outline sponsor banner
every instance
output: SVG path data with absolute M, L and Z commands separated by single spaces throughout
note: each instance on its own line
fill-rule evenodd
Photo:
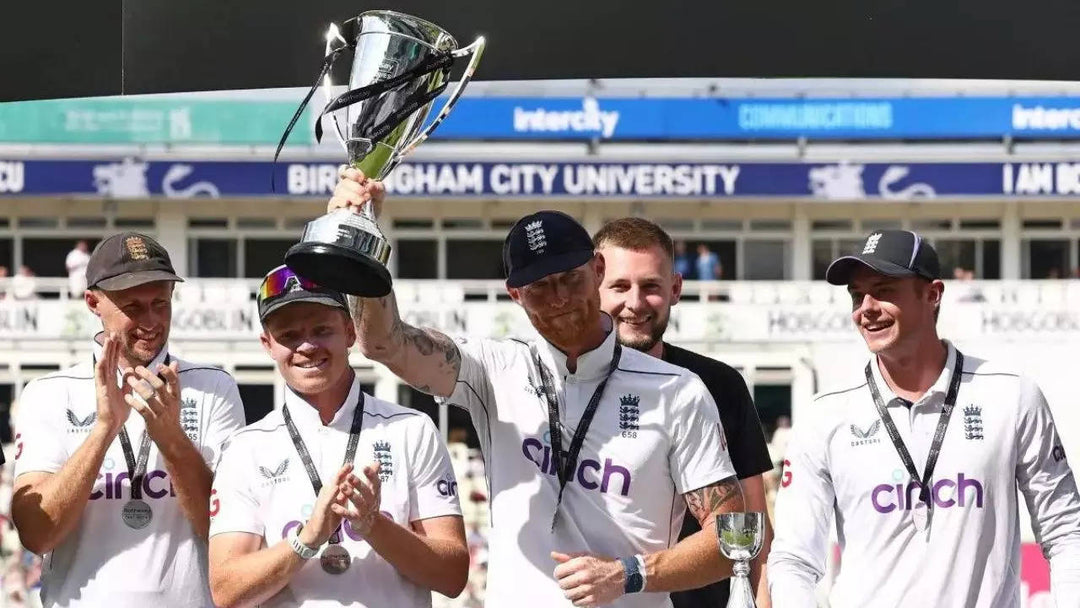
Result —
M 464 97 L 432 137 L 445 140 L 756 140 L 837 139 L 860 140 L 901 139 L 1000 139 L 1004 137 L 1067 139 L 1080 137 L 1080 97 L 1051 97 L 786 98 Z M 298 89 L 294 99 L 218 99 L 186 94 L 31 101 L 0 104 L 0 142 L 43 144 L 200 144 L 276 145 L 305 92 Z M 305 112 L 289 141 L 295 144 L 314 145 L 312 118 L 321 96 Z M 438 108 L 446 98 L 435 101 Z
M 404 163 L 385 181 L 391 193 L 401 196 L 424 197 L 468 197 L 687 198 L 785 197 L 828 201 L 875 200 L 923 200 L 953 197 L 1055 197 L 1080 195 L 1080 163 L 850 163 L 828 164 L 792 163 L 500 163 L 481 162 L 475 163 Z M 0 158 L 0 196 L 53 195 L 80 195 L 116 198 L 196 198 L 283 196 L 329 197 L 337 180 L 337 163 L 296 163 L 193 161 L 143 161 L 131 158 L 98 161 L 76 160 L 21 160 Z
M 697 342 L 754 343 L 859 342 L 859 338 L 850 321 L 848 303 L 839 301 L 829 304 L 767 304 L 685 301 L 673 308 L 667 337 L 675 341 Z M 956 340 L 1001 339 L 1080 339 L 1080 308 L 1068 305 L 1005 305 L 951 301 L 942 309 L 940 326 L 946 329 L 946 337 Z M 500 302 L 472 302 L 451 304 L 429 299 L 422 303 L 405 300 L 399 302 L 403 319 L 412 325 L 436 328 L 448 334 L 494 337 L 529 336 L 536 335 L 523 312 L 516 304 Z M 93 335 L 100 327 L 99 321 L 87 311 L 82 300 L 5 301 L 0 301 L 0 339 L 82 339 Z M 232 301 L 214 302 L 175 302 L 173 309 L 172 337 L 177 339 L 212 340 L 257 339 L 260 326 L 254 301 Z
M 300 96 L 295 101 L 203 99 L 182 95 L 163 95 L 148 99 L 133 97 L 29 101 L 0 104 L 0 142 L 50 144 L 205 144 L 276 145 L 297 108 Z M 313 141 L 312 108 L 307 108 L 289 140 L 294 144 L 309 145 Z
M 433 137 L 445 139 L 653 140 L 856 139 L 998 139 L 1008 136 L 1030 138 L 1075 138 L 1080 136 L 1080 97 L 993 97 L 831 98 L 802 99 L 794 98 L 559 98 L 467 97 L 461 100 L 449 118 L 436 131 Z

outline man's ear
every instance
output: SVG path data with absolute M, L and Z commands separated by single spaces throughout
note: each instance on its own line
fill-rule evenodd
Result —
M 671 305 L 674 306 L 680 301 L 683 287 L 683 278 L 681 273 L 674 273 L 672 288 L 672 292 Z
M 939 280 L 934 280 L 929 284 L 931 302 L 940 307 L 942 301 L 945 285 L 943 281 Z
M 105 295 L 100 291 L 88 289 L 84 291 L 84 301 L 88 309 L 96 316 L 100 318 L 101 314 L 100 310 L 101 302 Z
M 520 288 L 511 287 L 507 286 L 506 290 L 512 301 L 516 304 L 521 305 L 521 293 Z
M 261 332 L 259 337 L 260 343 L 264 349 L 265 352 L 269 355 L 271 351 L 271 341 L 268 330 L 264 324 Z

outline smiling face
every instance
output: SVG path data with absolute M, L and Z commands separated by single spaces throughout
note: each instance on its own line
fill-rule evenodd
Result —
M 508 292 L 514 302 L 522 306 L 537 332 L 549 342 L 564 351 L 574 350 L 584 340 L 590 339 L 600 322 L 600 303 L 599 286 L 603 278 L 605 265 L 602 257 L 594 256 L 590 261 L 569 271 L 552 274 L 519 288 L 507 287 Z
M 860 266 L 853 274 L 848 286 L 852 304 L 852 319 L 871 352 L 877 354 L 901 356 L 915 352 L 923 340 L 937 340 L 936 329 L 936 312 L 945 286 L 939 279 L 931 282 L 917 277 L 890 277 Z
M 670 257 L 660 246 L 654 246 L 639 250 L 613 246 L 604 246 L 599 250 L 606 262 L 604 278 L 601 288 L 601 305 L 603 310 L 612 316 L 616 324 L 619 342 L 625 346 L 649 353 L 656 348 L 668 326 L 671 306 L 679 301 L 682 285 L 681 276 L 674 274 Z
M 91 311 L 100 318 L 105 332 L 118 335 L 121 341 L 121 357 L 125 366 L 148 365 L 167 343 L 171 325 L 171 302 L 174 285 L 172 281 L 154 281 L 119 291 L 87 290 L 84 295 L 84 300 Z
M 284 306 L 266 317 L 260 340 L 264 348 L 274 361 L 289 387 L 301 395 L 315 395 L 336 387 L 349 371 L 348 350 L 356 340 L 355 331 L 351 322 L 342 309 L 311 302 L 298 302 Z

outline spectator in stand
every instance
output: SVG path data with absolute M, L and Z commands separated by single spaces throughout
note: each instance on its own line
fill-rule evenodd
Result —
M 706 243 L 700 243 L 697 248 L 698 256 L 696 261 L 697 279 L 703 281 L 719 280 L 722 276 L 723 269 L 717 254 L 711 251 Z
M 693 280 L 696 276 L 693 272 L 693 265 L 687 251 L 685 241 L 680 240 L 674 242 L 675 253 L 673 270 L 685 280 Z
M 11 293 L 13 298 L 17 300 L 27 300 L 35 298 L 36 284 L 35 273 L 26 265 L 22 265 L 16 275 L 12 278 L 11 285 Z
M 79 240 L 74 247 L 67 255 L 65 263 L 69 278 L 69 292 L 72 297 L 81 298 L 86 288 L 86 280 L 85 275 L 87 265 L 90 259 L 88 242 L 84 240 Z

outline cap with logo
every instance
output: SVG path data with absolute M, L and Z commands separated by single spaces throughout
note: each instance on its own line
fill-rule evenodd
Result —
M 510 287 L 521 287 L 550 275 L 571 270 L 588 262 L 594 255 L 593 243 L 586 229 L 572 217 L 562 212 L 545 210 L 523 217 L 511 228 L 504 242 L 503 260 L 507 278 L 506 284 Z
M 940 263 L 933 246 L 916 233 L 903 230 L 880 230 L 870 234 L 865 241 L 859 253 L 842 256 L 832 262 L 826 271 L 826 280 L 833 285 L 848 285 L 855 270 L 861 266 L 881 274 L 894 277 L 916 276 L 931 280 L 940 279 Z
M 268 272 L 261 284 L 257 296 L 259 316 L 261 322 L 265 322 L 268 315 L 289 304 L 301 302 L 310 302 L 338 308 L 348 311 L 347 301 L 342 293 L 323 287 L 297 274 L 284 264 Z
M 117 291 L 156 281 L 182 282 L 184 280 L 176 275 L 167 251 L 157 241 L 146 235 L 134 232 L 124 232 L 106 238 L 97 245 L 91 255 L 86 267 L 86 279 L 88 287 L 111 291 Z

